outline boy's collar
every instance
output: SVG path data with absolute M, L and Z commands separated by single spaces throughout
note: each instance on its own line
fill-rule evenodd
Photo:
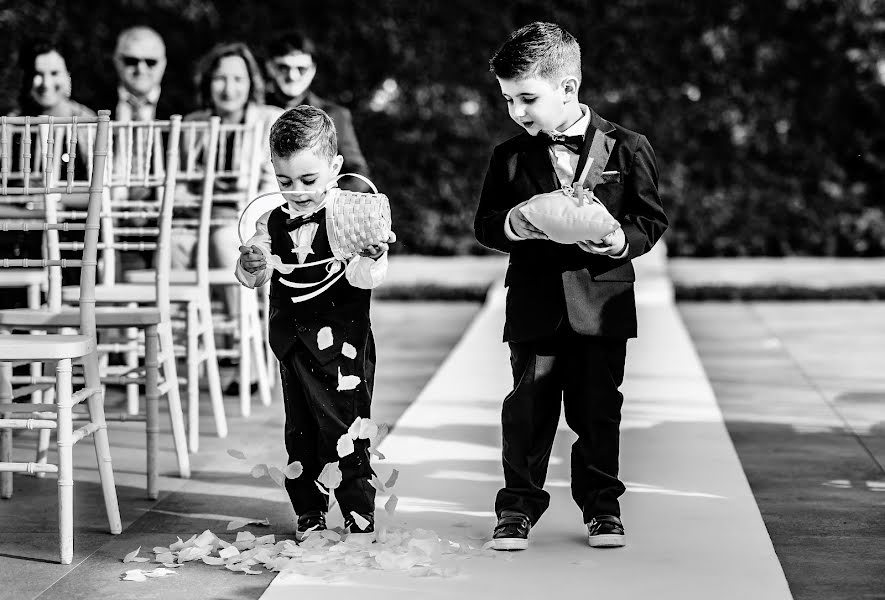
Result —
M 563 131 L 555 130 L 555 133 L 571 136 L 578 135 L 582 136 L 585 135 L 591 120 L 591 112 L 586 104 L 579 104 L 582 115 L 576 122 Z

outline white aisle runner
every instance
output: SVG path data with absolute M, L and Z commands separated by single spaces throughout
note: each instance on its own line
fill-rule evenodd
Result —
M 568 457 L 574 436 L 561 422 L 546 485 L 552 496 L 550 508 L 530 534 L 530 549 L 514 553 L 476 552 L 466 559 L 445 563 L 458 569 L 454 576 L 411 577 L 405 572 L 357 571 L 331 582 L 292 573 L 279 574 L 261 598 L 287 600 L 298 597 L 358 600 L 409 598 L 503 599 L 556 597 L 754 600 L 791 598 L 787 584 L 697 355 L 672 301 L 659 255 L 638 263 L 639 338 L 629 342 L 621 449 L 621 474 L 629 489 L 621 501 L 628 545 L 618 550 L 588 548 L 579 510 L 570 498 Z M 494 497 L 503 480 L 500 462 L 500 404 L 510 387 L 508 350 L 500 341 L 503 323 L 504 289 L 494 289 L 486 305 L 452 353 L 380 447 L 388 459 L 374 463 L 382 482 L 394 467 L 401 472 L 393 490 L 400 499 L 392 525 L 435 531 L 441 537 L 479 547 L 491 536 Z M 379 494 L 378 523 L 388 522 L 383 506 L 388 496 Z

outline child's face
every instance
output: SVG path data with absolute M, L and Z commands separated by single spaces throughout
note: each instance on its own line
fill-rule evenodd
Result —
M 539 131 L 550 131 L 564 128 L 571 124 L 571 114 L 568 109 L 577 99 L 576 78 L 565 78 L 559 81 L 535 76 L 517 79 L 506 79 L 498 78 L 499 86 L 507 104 L 510 117 L 531 135 L 537 135 Z
M 284 158 L 273 154 L 271 158 L 280 190 L 286 192 L 322 192 L 327 184 L 339 173 L 343 162 L 343 157 L 339 154 L 331 160 L 319 155 L 310 149 L 305 149 Z M 284 195 L 291 209 L 301 212 L 308 212 L 313 210 L 323 201 L 323 193 L 305 193 L 303 194 L 288 194 Z

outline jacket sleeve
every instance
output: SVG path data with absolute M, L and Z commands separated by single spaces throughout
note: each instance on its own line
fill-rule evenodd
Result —
M 658 175 L 655 156 L 650 144 L 644 135 L 640 135 L 633 159 L 633 166 L 625 181 L 625 191 L 627 207 L 624 216 L 621 220 L 628 244 L 628 256 L 631 260 L 648 252 L 667 229 L 668 221 L 658 193 Z
M 497 148 L 493 153 L 486 173 L 474 221 L 474 228 L 476 239 L 484 246 L 503 252 L 510 252 L 516 242 L 512 241 L 505 233 L 505 226 L 509 212 L 514 206 L 512 199 L 508 197 L 507 188 L 507 169 Z

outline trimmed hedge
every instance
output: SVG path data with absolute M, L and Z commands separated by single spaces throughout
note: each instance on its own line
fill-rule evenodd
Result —
M 473 0 L 380 0 L 375 2 L 279 0 L 246 3 L 239 0 L 91 0 L 87 11 L 85 3 L 52 0 L 0 9 L 0 50 L 9 60 L 0 65 L 0 109 L 11 107 L 20 81 L 14 54 L 25 32 L 57 28 L 70 40 L 75 97 L 93 108 L 105 108 L 115 86 L 110 57 L 118 30 L 137 21 L 152 24 L 166 37 L 170 62 L 162 91 L 188 111 L 192 106 L 191 65 L 215 42 L 238 38 L 258 47 L 270 23 L 281 26 L 297 23 L 311 33 L 319 44 L 317 92 L 350 107 L 376 182 L 393 200 L 398 252 L 433 254 L 485 253 L 472 236 L 473 211 L 492 146 L 519 131 L 510 120 L 486 61 L 511 30 L 537 18 L 562 23 L 577 36 L 584 50 L 583 99 L 605 117 L 646 134 L 657 152 L 661 192 L 673 224 L 667 238 L 670 256 L 828 255 L 847 256 L 885 256 L 885 84 L 882 33 L 885 28 L 885 2 L 878 0 L 641 0 L 539 3 L 529 0 L 477 2 Z

